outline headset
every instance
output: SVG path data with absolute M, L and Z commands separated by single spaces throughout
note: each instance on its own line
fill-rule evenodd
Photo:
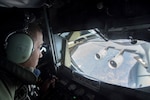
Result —
M 32 51 L 33 53 L 34 47 L 34 43 L 32 39 L 25 31 L 21 30 L 22 31 L 18 30 L 20 31 L 15 31 L 10 33 L 5 39 L 5 43 L 4 46 L 6 54 L 7 59 L 13 62 L 18 64 L 21 63 L 22 63 L 28 60 L 31 55 Z

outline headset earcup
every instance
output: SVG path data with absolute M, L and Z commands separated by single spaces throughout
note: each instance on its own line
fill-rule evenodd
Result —
M 33 50 L 33 41 L 30 36 L 29 36 L 26 34 L 13 34 L 13 35 L 9 37 L 7 41 L 6 52 L 7 59 L 15 63 L 22 63 L 28 60 Z

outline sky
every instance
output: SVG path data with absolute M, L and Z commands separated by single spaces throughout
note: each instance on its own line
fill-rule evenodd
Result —
M 123 56 L 124 59 L 122 63 L 119 68 L 113 69 L 108 66 L 108 61 L 118 54 L 120 52 L 118 51 L 122 50 L 123 46 L 121 46 L 117 44 L 113 44 L 105 42 L 94 42 L 97 40 L 92 40 L 94 41 L 90 41 L 79 46 L 77 50 L 73 53 L 72 57 L 80 69 L 86 74 L 93 77 L 98 79 L 107 83 L 109 83 L 126 87 L 135 87 L 135 86 L 136 80 L 129 81 L 132 79 L 129 79 L 134 77 L 135 76 L 131 77 L 130 74 L 131 69 L 135 69 L 134 68 L 137 62 L 134 58 L 134 56 L 137 56 L 137 54 L 128 52 L 129 51 L 124 51 Z M 107 52 L 106 56 L 102 59 L 99 60 L 95 59 L 95 54 L 100 50 L 108 46 L 116 46 L 117 48 L 118 49 L 110 48 L 107 51 Z M 136 47 L 140 49 L 138 45 Z M 126 45 L 124 48 L 127 48 Z M 119 48 L 120 50 L 118 50 Z

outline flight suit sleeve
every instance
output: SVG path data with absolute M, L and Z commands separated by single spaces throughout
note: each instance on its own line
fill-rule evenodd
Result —
M 0 100 L 14 100 L 15 90 L 15 88 L 12 83 L 13 82 L 9 83 L 11 82 L 7 83 L 9 82 L 6 83 L 6 81 L 0 79 Z

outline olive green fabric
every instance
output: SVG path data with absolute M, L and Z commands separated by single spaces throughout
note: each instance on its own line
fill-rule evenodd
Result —
M 0 100 L 14 100 L 15 94 L 15 92 L 21 85 L 26 84 L 35 84 L 37 80 L 37 78 L 33 73 L 26 69 L 20 66 L 6 60 L 4 60 L 0 59 Z
M 7 60 L 8 59 L 0 59 L 0 70 L 6 71 L 5 72 L 10 74 L 12 76 L 16 78 L 20 81 L 26 84 L 35 84 L 38 79 L 38 77 L 36 77 L 36 75 L 30 71 L 24 68 L 23 67 L 16 64 Z
M 18 86 L 14 84 L 15 83 L 8 79 L 3 80 L 2 78 L 0 81 L 0 100 L 14 100 L 15 92 L 16 91 Z M 6 77 L 5 76 L 5 78 L 6 78 Z

